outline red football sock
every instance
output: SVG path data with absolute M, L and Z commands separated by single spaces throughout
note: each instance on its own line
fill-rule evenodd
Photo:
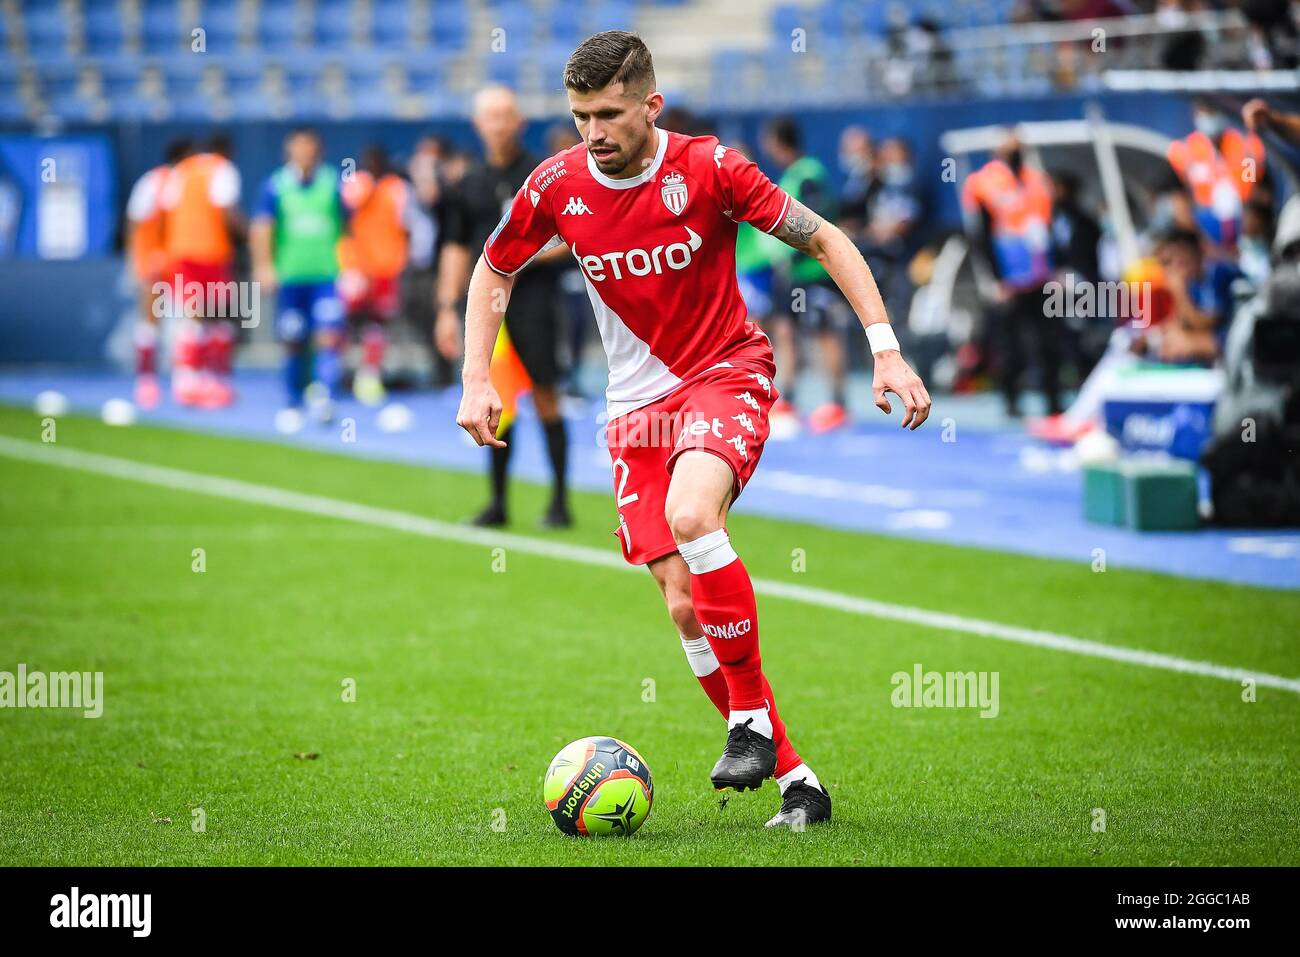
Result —
M 681 641 L 691 668 L 705 693 L 724 718 L 729 716 L 729 695 L 725 677 L 706 637 L 688 638 L 683 635 Z
M 223 321 L 211 322 L 208 328 L 208 334 L 203 349 L 203 368 L 223 378 L 228 377 L 231 373 L 234 342 L 234 332 L 229 322 Z
M 728 686 L 730 711 L 764 709 L 768 696 L 765 691 L 759 654 L 756 602 L 753 587 L 747 572 L 731 546 L 725 529 L 719 529 L 696 540 L 679 544 L 679 550 L 691 570 L 691 593 L 695 614 L 720 664 Z
M 773 740 L 776 746 L 777 762 L 774 776 L 778 777 L 797 767 L 803 762 L 787 735 L 786 727 L 779 715 L 770 685 L 765 677 L 762 678 L 763 686 L 768 706 L 768 711 L 773 729 Z
M 377 324 L 371 324 L 364 333 L 362 343 L 362 366 L 368 370 L 377 372 L 382 366 L 386 348 L 386 337 L 383 327 Z
M 156 368 L 157 331 L 154 325 L 143 321 L 135 327 L 134 339 L 136 351 L 136 375 L 153 375 Z

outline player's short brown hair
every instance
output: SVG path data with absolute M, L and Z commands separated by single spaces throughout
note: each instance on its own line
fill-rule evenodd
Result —
M 650 51 L 637 35 L 626 31 L 613 30 L 594 34 L 583 41 L 567 60 L 563 74 L 565 88 L 584 93 L 600 90 L 613 83 L 622 83 L 626 91 L 651 91 L 656 85 L 653 63 Z

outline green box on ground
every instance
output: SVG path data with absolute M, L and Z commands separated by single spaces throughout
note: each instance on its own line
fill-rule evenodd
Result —
M 1090 465 L 1084 468 L 1084 516 L 1087 521 L 1099 524 L 1129 527 L 1139 531 L 1193 530 L 1199 525 L 1197 488 L 1195 467 L 1192 463 L 1176 460 L 1123 460 L 1118 462 Z
M 1124 524 L 1126 498 L 1123 485 L 1124 481 L 1120 463 L 1106 463 L 1084 467 L 1084 516 L 1087 521 L 1099 524 L 1119 526 Z

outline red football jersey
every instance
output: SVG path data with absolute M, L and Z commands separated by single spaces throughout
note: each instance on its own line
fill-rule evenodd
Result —
M 716 363 L 741 358 L 773 367 L 770 342 L 748 317 L 737 283 L 735 259 L 736 224 L 745 221 L 770 234 L 784 219 L 792 199 L 749 161 L 711 136 L 695 137 L 659 130 L 656 155 L 648 168 L 635 178 L 613 179 L 602 174 L 581 144 L 543 161 L 524 185 L 483 249 L 487 264 L 498 273 L 512 276 L 540 252 L 561 242 L 569 245 L 584 276 L 609 362 L 607 401 L 610 419 L 655 401 Z

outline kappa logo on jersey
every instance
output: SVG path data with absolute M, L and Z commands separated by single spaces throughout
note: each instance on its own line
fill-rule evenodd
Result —
M 561 210 L 561 215 L 573 215 L 592 214 L 592 210 L 587 206 L 582 198 L 574 196 L 569 198 L 567 203 L 563 210 Z
M 575 244 L 572 248 L 586 276 L 593 282 L 604 282 L 608 277 L 618 281 L 628 275 L 639 277 L 651 274 L 663 275 L 665 265 L 671 270 L 681 270 L 690 265 L 693 253 L 701 248 L 702 238 L 688 227 L 684 227 L 687 234 L 687 241 L 655 246 L 649 251 L 639 248 L 623 252 L 613 252 L 600 255 L 580 256 Z
M 666 207 L 675 215 L 680 215 L 688 202 L 688 190 L 681 173 L 674 171 L 664 176 L 662 181 L 661 196 Z
M 748 618 L 737 622 L 728 622 L 724 624 L 706 624 L 701 622 L 701 627 L 705 634 L 714 638 L 726 640 L 747 635 L 752 629 L 752 620 Z
M 720 144 L 715 147 L 713 158 L 716 165 L 720 170 L 723 158 L 725 155 L 727 147 L 721 144 Z

